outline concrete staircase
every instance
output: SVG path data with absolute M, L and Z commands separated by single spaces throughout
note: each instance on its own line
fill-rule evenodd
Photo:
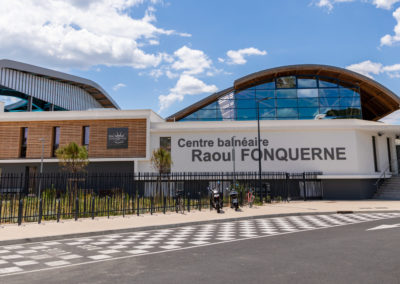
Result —
M 386 179 L 377 192 L 374 197 L 375 199 L 390 200 L 400 200 L 400 176 L 393 176 L 389 179 Z

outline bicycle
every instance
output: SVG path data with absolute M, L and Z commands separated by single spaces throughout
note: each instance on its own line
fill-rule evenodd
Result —
M 184 214 L 184 205 L 183 192 L 177 192 L 175 198 L 175 207 L 176 213 L 181 212 L 181 214 Z

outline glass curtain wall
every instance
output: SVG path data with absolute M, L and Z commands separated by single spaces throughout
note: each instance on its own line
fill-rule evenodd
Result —
M 207 121 L 230 120 L 257 120 L 257 101 L 259 101 L 260 109 L 260 119 L 265 120 L 306 119 L 315 119 L 318 114 L 323 118 L 333 119 L 352 118 L 357 118 L 362 119 L 360 94 L 359 87 L 331 78 L 309 75 L 311 76 L 288 76 L 276 78 L 275 80 L 254 86 L 250 88 L 226 95 L 184 118 L 180 121 Z M 261 101 L 266 98 L 271 99 Z

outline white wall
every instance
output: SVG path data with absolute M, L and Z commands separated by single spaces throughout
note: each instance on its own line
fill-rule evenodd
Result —
M 280 156 L 275 155 L 274 160 L 262 161 L 262 171 L 283 171 L 290 172 L 321 171 L 326 175 L 359 175 L 376 174 L 374 168 L 371 136 L 377 132 L 354 130 L 323 130 L 319 129 L 311 130 L 302 130 L 262 131 L 261 139 L 268 139 L 268 146 L 264 147 L 270 151 L 279 149 Z M 232 147 L 218 146 L 218 139 L 227 140 L 233 138 L 243 140 L 256 139 L 258 133 L 254 131 L 235 130 L 233 126 L 232 129 L 218 132 L 193 129 L 185 130 L 166 130 L 151 134 L 150 151 L 159 147 L 159 138 L 163 136 L 170 136 L 172 147 L 171 151 L 173 163 L 172 172 L 194 172 L 233 171 L 232 151 Z M 246 156 L 242 157 L 242 153 L 249 153 L 258 147 L 236 147 L 235 148 L 236 158 L 236 171 L 258 171 L 258 161 Z M 381 165 L 387 164 L 387 154 L 386 137 L 377 137 L 378 158 Z M 214 141 L 212 146 L 208 143 L 202 147 L 180 147 L 177 142 L 181 142 L 185 141 L 202 140 Z M 229 161 L 204 161 L 206 152 L 224 154 Z M 296 148 L 301 152 L 304 147 L 303 159 L 283 161 L 285 151 L 292 150 L 292 157 L 295 158 Z M 335 152 L 334 159 L 323 154 L 317 155 L 319 150 L 312 150 L 310 148 L 328 149 L 329 152 L 333 147 Z M 139 162 L 139 171 L 154 171 L 149 162 Z M 193 155 L 193 150 L 202 152 L 201 157 L 203 161 L 199 161 L 199 156 Z M 393 149 L 392 154 L 393 160 L 395 160 L 395 153 Z M 316 154 L 313 159 L 312 151 Z M 217 159 L 220 154 L 215 154 Z M 336 151 L 340 152 L 338 157 Z

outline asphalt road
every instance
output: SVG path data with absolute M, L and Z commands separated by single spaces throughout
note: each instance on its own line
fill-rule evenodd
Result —
M 0 283 L 174 283 L 358 283 L 400 283 L 400 227 L 377 230 L 367 230 L 381 225 L 400 224 L 400 217 L 390 216 L 382 219 L 370 214 L 368 218 L 364 215 L 328 215 L 316 217 L 293 217 L 243 221 L 214 225 L 205 225 L 137 233 L 59 241 L 52 243 L 21 244 L 16 246 L 0 247 L 0 260 L 6 263 L 1 266 Z M 29 262 L 29 260 L 37 264 L 19 266 L 21 270 L 12 272 L 11 264 Z M 57 261 L 51 258 L 46 259 L 32 258 L 44 250 L 49 257 L 57 257 Z M 15 259 L 7 258 L 7 254 L 22 256 Z M 132 249 L 128 255 L 124 246 Z M 3 273 L 7 267 L 11 269 L 10 273 Z M 107 258 L 100 255 L 113 256 Z

